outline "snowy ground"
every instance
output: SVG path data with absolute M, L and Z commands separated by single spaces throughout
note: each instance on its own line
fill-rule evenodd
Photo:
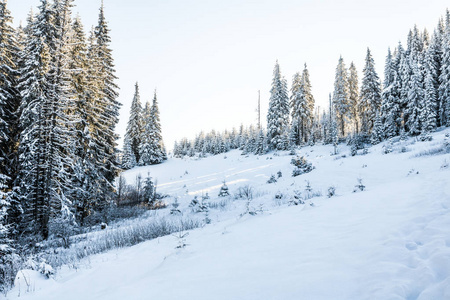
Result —
M 184 216 L 192 214 L 188 205 L 195 195 L 210 194 L 212 204 L 222 201 L 224 208 L 211 209 L 209 216 L 213 223 L 190 232 L 186 239 L 187 246 L 183 249 L 175 249 L 179 242 L 178 238 L 169 236 L 145 242 L 133 247 L 115 250 L 83 259 L 76 269 L 64 267 L 52 278 L 46 279 L 32 271 L 24 271 L 19 274 L 16 287 L 9 293 L 7 299 L 134 299 L 409 299 L 450 299 L 450 165 L 450 154 L 415 157 L 419 153 L 441 147 L 446 130 L 434 134 L 431 142 L 416 142 L 412 139 L 394 144 L 392 153 L 382 155 L 382 144 L 369 149 L 369 154 L 351 157 L 349 148 L 341 144 L 339 155 L 331 156 L 332 146 L 303 147 L 299 152 L 316 166 L 312 172 L 294 178 L 290 176 L 293 169 L 287 154 L 244 157 L 237 151 L 205 159 L 172 159 L 161 165 L 136 168 L 124 174 L 130 184 L 139 173 L 157 178 L 159 192 L 178 197 Z M 255 191 L 251 206 L 264 211 L 254 216 L 244 215 L 246 203 L 244 199 L 218 198 L 217 195 L 224 179 L 233 195 L 241 186 L 250 185 Z M 306 201 L 305 205 L 287 205 L 297 190 L 304 195 L 307 180 L 315 193 L 323 194 Z M 268 178 L 280 170 L 283 176 L 276 183 L 266 184 Z M 361 178 L 367 190 L 353 193 L 358 178 Z M 327 189 L 331 186 L 336 187 L 336 196 L 327 199 Z M 275 194 L 283 194 L 282 199 L 275 199 Z M 171 209 L 166 209 L 160 214 L 168 214 Z

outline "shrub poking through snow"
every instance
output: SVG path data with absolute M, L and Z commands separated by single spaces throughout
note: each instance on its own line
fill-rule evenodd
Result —
M 275 175 L 272 174 L 268 181 L 267 182 L 268 184 L 275 183 L 277 182 L 277 178 L 276 180 Z
M 450 133 L 446 133 L 445 136 L 443 144 L 444 150 L 446 150 L 446 152 L 450 152 Z
M 355 190 L 354 188 L 353 192 L 361 191 L 364 191 L 365 190 L 365 186 L 362 181 L 362 178 L 357 178 L 357 182 L 358 182 L 356 186 L 355 184 Z
M 432 141 L 432 137 L 428 131 L 423 132 L 419 137 L 419 140 L 423 142 L 428 141 Z
M 351 156 L 356 156 L 357 154 L 357 149 L 356 145 L 352 145 L 351 148 Z
M 175 249 L 184 249 L 189 244 L 186 244 L 186 238 L 189 234 L 189 232 L 184 232 L 181 231 L 172 235 L 177 239 L 178 243 L 178 244 Z
M 190 206 L 193 212 L 197 212 L 198 206 L 200 202 L 201 201 L 199 201 L 197 196 L 194 196 L 194 197 L 191 201 L 189 205 L 189 208 Z
M 330 198 L 334 196 L 335 196 L 336 192 L 336 188 L 334 186 L 330 186 L 327 191 L 327 197 Z
M 172 207 L 170 213 L 172 215 L 180 215 L 181 213 L 180 209 L 177 207 L 179 207 L 178 198 L 175 198 L 175 200 L 172 204 Z
M 391 137 L 383 146 L 383 152 L 384 154 L 388 154 L 392 152 L 393 150 L 393 141 Z
M 290 201 L 289 200 L 289 205 L 295 205 L 304 204 L 304 201 L 302 199 L 302 192 L 298 190 L 294 190 L 294 194 Z
M 246 199 L 246 211 L 240 215 L 241 217 L 246 214 L 255 215 L 257 214 L 257 210 L 254 209 L 256 208 L 251 207 L 251 205 L 253 198 L 253 189 L 251 186 L 247 185 L 244 186 L 239 188 L 238 190 L 237 197 L 238 195 L 240 199 Z
M 223 181 L 223 185 L 220 190 L 218 196 L 221 197 L 225 197 L 230 195 L 229 192 L 228 186 L 227 186 L 225 181 Z
M 277 172 L 277 177 L 280 178 L 282 177 L 282 173 L 281 170 Z
M 293 177 L 307 173 L 311 172 L 314 168 L 311 163 L 310 163 L 302 156 L 296 156 L 298 157 L 292 159 L 291 162 L 291 164 L 295 167 L 292 174 Z
M 305 194 L 305 200 L 311 199 L 312 197 L 312 191 L 313 191 L 309 181 L 306 181 Z

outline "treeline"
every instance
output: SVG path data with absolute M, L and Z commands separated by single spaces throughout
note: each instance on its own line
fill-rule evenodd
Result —
M 247 127 L 241 125 L 239 129 L 234 128 L 230 131 L 217 132 L 214 130 L 208 133 L 201 132 L 196 136 L 194 140 L 189 140 L 185 138 L 180 141 L 175 141 L 173 152 L 174 157 L 179 157 L 188 156 L 192 157 L 198 154 L 202 157 L 204 157 L 208 154 L 215 155 L 227 152 L 231 150 L 238 149 L 242 150 L 244 154 L 249 153 L 262 154 L 267 151 L 266 140 L 264 131 L 253 126 Z
M 162 139 L 160 119 L 156 93 L 155 91 L 152 105 L 147 101 L 144 110 L 140 101 L 140 97 L 138 83 L 135 84 L 135 92 L 130 111 L 130 115 L 124 139 L 124 146 L 122 158 L 122 169 L 129 169 L 138 165 L 142 166 L 160 163 L 167 159 L 166 150 Z
M 80 17 L 72 17 L 71 12 L 73 0 L 40 1 L 37 14 L 30 12 L 25 27 L 13 28 L 11 15 L 6 0 L 0 0 L 0 185 L 0 265 L 5 266 L 8 258 L 20 244 L 24 245 L 28 243 L 33 247 L 37 242 L 58 234 L 61 229 L 84 224 L 86 218 L 95 211 L 103 211 L 116 196 L 114 181 L 120 170 L 116 140 L 115 127 L 118 121 L 119 107 L 115 71 L 111 48 L 110 33 L 102 5 L 99 13 L 98 24 L 92 29 L 87 38 Z
M 367 51 L 361 86 L 359 86 L 357 71 L 353 62 L 347 70 L 342 56 L 339 60 L 336 71 L 333 95 L 330 99 L 330 110 L 322 114 L 323 142 L 334 143 L 343 138 L 351 138 L 375 144 L 397 135 L 406 134 L 413 136 L 421 135 L 421 139 L 428 139 L 428 134 L 438 127 L 450 125 L 450 14 L 447 9 L 445 20 L 441 18 L 431 37 L 427 31 L 420 32 L 416 26 L 408 33 L 406 49 L 400 43 L 394 51 L 388 50 L 385 66 L 384 83 L 382 84 L 376 71 L 374 61 L 369 48 Z M 314 99 L 311 94 L 309 78 L 306 68 L 301 77 L 297 74 L 293 78 L 290 100 L 288 94 L 286 80 L 281 77 L 278 62 L 275 67 L 268 113 L 268 144 L 270 150 L 287 150 L 294 145 L 299 145 L 317 138 L 312 133 L 317 124 L 312 117 L 311 111 L 314 106 Z
M 420 136 L 423 140 L 429 139 L 429 133 L 441 126 L 450 126 L 450 14 L 447 9 L 445 17 L 440 19 L 431 36 L 426 29 L 421 32 L 416 26 L 408 33 L 406 49 L 400 42 L 392 52 L 389 48 L 386 59 L 383 85 L 375 69 L 375 63 L 369 48 L 367 51 L 360 85 L 357 71 L 353 62 L 348 69 L 341 56 L 336 67 L 334 90 L 330 98 L 328 110 L 320 111 L 315 106 L 315 100 L 311 91 L 311 84 L 307 67 L 301 72 L 294 74 L 290 91 L 287 82 L 282 76 L 277 60 L 274 70 L 267 117 L 267 131 L 241 128 L 238 133 L 234 128 L 231 132 L 200 134 L 192 141 L 184 139 L 174 144 L 174 156 L 192 155 L 199 153 L 219 154 L 233 149 L 241 149 L 248 153 L 262 154 L 272 150 L 289 150 L 297 146 L 319 142 L 336 144 L 341 140 L 347 139 L 350 143 L 370 143 L 375 144 L 398 135 Z

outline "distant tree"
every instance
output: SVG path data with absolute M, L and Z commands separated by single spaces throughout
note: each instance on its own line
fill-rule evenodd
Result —
M 138 82 L 135 85 L 135 91 L 131 106 L 129 119 L 126 131 L 125 136 L 129 141 L 131 148 L 137 162 L 140 159 L 139 148 L 141 141 L 141 137 L 143 129 L 143 116 L 142 106 L 140 100 L 139 89 Z
M 373 58 L 369 49 L 367 49 L 367 53 L 365 61 L 365 66 L 363 70 L 363 77 L 361 87 L 360 99 L 359 108 L 359 112 L 361 123 L 361 130 L 363 133 L 370 134 L 374 126 L 376 115 L 377 114 L 381 104 L 381 87 L 379 78 L 376 72 Z
M 333 98 L 333 107 L 336 118 L 338 129 L 339 135 L 343 137 L 347 134 L 347 128 L 350 121 L 349 118 L 350 111 L 348 83 L 348 77 L 347 70 L 345 66 L 342 56 L 339 59 L 338 65 L 336 69 Z
M 122 168 L 126 170 L 130 169 L 137 165 L 136 158 L 132 149 L 130 141 L 127 136 L 124 139 L 123 151 L 122 158 Z
M 388 53 L 386 58 L 384 80 L 384 88 L 382 94 L 382 99 L 380 116 L 383 124 L 383 130 L 386 138 L 390 138 L 399 134 L 400 127 L 399 121 L 400 117 L 400 109 L 399 105 L 400 97 L 400 81 L 396 63 L 395 59 L 392 55 L 389 48 Z
M 272 150 L 287 150 L 289 146 L 288 141 L 287 131 L 289 123 L 289 104 L 287 90 L 287 84 L 285 79 L 281 77 L 279 65 L 277 61 L 274 69 L 273 76 L 270 100 L 269 101 L 269 108 L 267 118 L 268 122 L 267 127 L 268 140 L 269 148 Z
M 353 123 L 353 128 L 355 133 L 359 133 L 360 128 L 359 127 L 359 112 L 358 114 L 359 106 L 359 99 L 360 101 L 359 92 L 358 77 L 356 68 L 353 62 L 352 62 L 349 69 L 348 86 L 349 98 L 350 118 Z
M 439 97 L 440 109 L 439 113 L 441 117 L 441 124 L 443 125 L 450 126 L 450 12 L 447 8 L 445 20 L 445 31 L 443 32 L 442 43 L 442 58 L 441 73 L 439 77 L 440 84 L 439 89 Z
M 157 100 L 156 92 L 155 92 L 152 105 L 150 110 L 150 114 L 144 113 L 146 119 L 144 119 L 144 128 L 141 137 L 141 143 L 139 149 L 140 155 L 140 159 L 139 164 L 142 165 L 158 164 L 162 162 L 167 159 L 166 151 L 164 146 L 162 137 L 161 132 L 161 127 L 160 123 L 159 110 Z

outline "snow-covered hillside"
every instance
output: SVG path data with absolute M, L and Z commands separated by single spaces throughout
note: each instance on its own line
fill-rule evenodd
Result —
M 160 165 L 135 168 L 124 173 L 127 182 L 132 184 L 138 174 L 146 177 L 148 173 L 158 181 L 158 191 L 171 196 L 165 200 L 170 204 L 177 197 L 183 217 L 204 218 L 204 213 L 194 213 L 188 205 L 194 197 L 209 194 L 211 224 L 191 231 L 184 239 L 185 248 L 176 248 L 180 243 L 180 236 L 168 236 L 145 242 L 133 247 L 116 250 L 84 259 L 75 268 L 63 267 L 53 278 L 45 279 L 39 274 L 26 270 L 19 273 L 16 286 L 8 295 L 8 299 L 150 299 L 397 299 L 450 299 L 450 154 L 425 155 L 442 146 L 447 129 L 433 134 L 433 141 L 419 142 L 411 138 L 406 141 L 395 141 L 390 154 L 384 154 L 385 143 L 369 148 L 369 154 L 350 156 L 349 146 L 339 145 L 339 155 L 330 155 L 334 147 L 318 145 L 297 150 L 316 168 L 311 172 L 292 178 L 291 156 L 286 152 L 261 156 L 243 156 L 237 151 L 203 159 L 171 159 Z M 254 194 L 249 208 L 257 215 L 246 214 L 248 200 L 234 197 L 240 187 L 251 187 Z M 224 180 L 229 188 L 231 197 L 217 197 Z M 295 195 L 305 200 L 305 204 L 291 205 Z M 280 170 L 282 175 L 275 183 L 266 183 L 272 174 L 277 178 Z M 336 195 L 328 198 L 329 187 L 335 187 Z M 356 187 L 359 178 L 365 186 L 364 192 Z M 170 206 L 157 214 L 170 214 Z M 308 183 L 312 190 L 305 190 Z

